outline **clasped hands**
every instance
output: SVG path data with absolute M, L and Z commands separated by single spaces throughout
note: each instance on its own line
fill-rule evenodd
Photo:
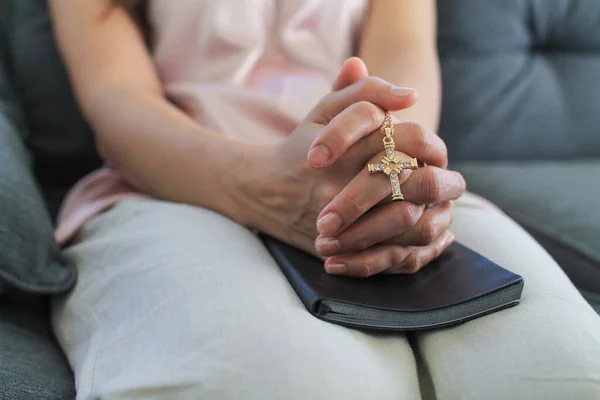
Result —
M 252 191 L 256 200 L 252 205 L 254 218 L 246 223 L 325 259 L 325 269 L 332 274 L 365 277 L 380 273 L 414 273 L 441 254 L 455 239 L 448 229 L 453 219 L 453 201 L 461 196 L 467 187 L 460 173 L 448 170 L 446 145 L 436 134 L 413 122 L 395 123 L 396 154 L 405 161 L 415 157 L 426 166 L 414 171 L 403 171 L 398 175 L 405 202 L 392 202 L 389 178 L 383 174 L 367 174 L 366 163 L 379 163 L 385 154 L 379 129 L 384 121 L 386 110 L 396 111 L 408 108 L 418 100 L 415 90 L 395 86 L 381 79 L 369 77 L 363 62 L 353 57 L 346 61 L 331 92 L 318 103 L 292 134 L 267 153 L 268 163 L 260 168 L 260 174 L 250 174 L 246 180 L 246 191 Z

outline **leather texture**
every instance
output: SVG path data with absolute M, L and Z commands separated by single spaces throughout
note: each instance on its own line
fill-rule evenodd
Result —
M 265 235 L 261 235 L 261 238 L 288 279 L 305 306 L 314 315 L 321 302 L 330 300 L 381 310 L 400 312 L 420 313 L 434 310 L 445 309 L 467 303 L 498 292 L 513 285 L 523 285 L 523 278 L 501 267 L 484 257 L 457 243 L 452 244 L 439 258 L 414 274 L 406 275 L 393 275 L 379 274 L 369 278 L 360 279 L 329 275 L 324 270 L 322 261 L 315 257 L 298 249 Z M 520 294 L 512 300 L 517 302 L 520 298 Z

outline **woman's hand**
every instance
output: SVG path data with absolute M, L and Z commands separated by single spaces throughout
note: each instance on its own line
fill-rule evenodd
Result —
M 413 172 L 403 172 L 399 177 L 406 202 L 389 202 L 391 189 L 388 176 L 382 175 L 369 175 L 363 170 L 322 211 L 317 225 L 321 234 L 316 241 L 316 248 L 321 255 L 328 256 L 325 266 L 329 272 L 349 274 L 356 276 L 369 276 L 380 272 L 405 273 L 415 272 L 440 255 L 443 250 L 452 243 L 453 237 L 448 230 L 453 220 L 453 206 L 452 201 L 465 192 L 465 181 L 459 173 L 429 166 Z M 427 203 L 433 206 L 424 208 Z
M 324 263 L 329 273 L 368 276 L 381 272 L 412 273 L 439 256 L 444 249 L 452 243 L 453 237 L 448 231 L 453 219 L 453 207 L 452 202 L 464 193 L 466 186 L 461 174 L 438 167 L 430 165 L 415 171 L 404 171 L 398 176 L 406 202 L 391 202 L 391 187 L 389 177 L 383 174 L 369 174 L 364 167 L 324 208 L 319 215 L 317 225 L 320 234 L 315 243 L 319 255 L 330 257 Z M 404 161 L 414 155 L 430 164 L 432 160 L 427 155 L 430 146 L 418 139 L 412 145 L 404 140 L 396 140 L 396 146 L 407 152 L 395 152 Z M 420 125 L 404 123 L 395 125 L 398 138 L 438 137 L 432 133 L 427 133 Z M 378 164 L 385 154 L 380 153 L 367 161 Z M 445 148 L 434 150 L 435 155 L 445 154 Z M 381 142 L 381 134 L 372 134 Z M 445 156 L 438 165 L 446 165 Z
M 444 233 L 451 220 L 451 203 L 446 203 L 426 211 L 411 202 L 397 203 L 375 208 L 369 213 L 374 198 L 381 196 L 377 203 L 390 194 L 389 181 L 375 176 L 364 176 L 364 166 L 375 153 L 381 159 L 383 155 L 380 135 L 369 135 L 379 128 L 385 116 L 382 108 L 394 110 L 409 106 L 416 100 L 413 91 L 400 88 L 396 89 L 384 81 L 368 78 L 326 96 L 292 135 L 279 146 L 264 167 L 259 169 L 261 176 L 246 176 L 244 186 L 247 199 L 260 198 L 259 202 L 251 202 L 253 220 L 246 223 L 315 254 L 314 239 L 318 234 L 315 224 L 317 215 L 339 208 L 340 212 L 319 221 L 319 229 L 323 231 L 330 229 L 329 235 L 340 233 L 338 250 L 321 248 L 323 256 L 337 254 L 341 251 L 358 253 L 328 260 L 327 265 L 332 273 L 343 261 L 348 274 L 362 276 L 382 271 L 382 265 L 392 249 L 396 261 L 390 267 L 398 268 L 405 265 L 408 271 L 413 271 L 437 256 L 451 241 L 452 237 Z M 429 164 L 445 167 L 447 163 L 445 146 L 437 136 L 424 130 L 415 124 L 398 124 L 396 137 L 397 147 Z M 418 189 L 420 179 L 412 179 L 413 185 L 405 189 L 406 196 L 417 203 L 435 203 L 459 196 L 464 182 L 452 172 L 450 183 L 443 169 L 429 168 L 420 178 L 440 188 L 439 193 L 425 193 Z M 344 196 L 362 187 L 364 194 L 373 194 L 364 198 L 364 204 L 334 202 L 340 195 Z M 307 162 L 305 156 L 308 148 L 312 149 Z M 428 244 L 414 249 L 409 246 Z M 405 95 L 394 96 L 394 91 Z M 383 226 L 377 221 L 385 219 Z M 368 247 L 378 243 L 383 243 L 375 247 Z M 333 200 L 332 204 L 323 210 Z
M 383 123 L 385 115 L 382 108 L 397 110 L 411 106 L 416 100 L 416 93 L 411 89 L 396 87 L 376 78 L 366 78 L 341 90 L 335 90 L 323 98 L 291 135 L 276 146 L 265 147 L 262 157 L 252 157 L 252 161 L 260 163 L 247 170 L 233 186 L 239 189 L 238 198 L 246 200 L 243 206 L 249 210 L 243 214 L 247 219 L 240 222 L 268 233 L 315 254 L 314 241 L 318 234 L 315 224 L 320 212 L 360 171 L 371 155 L 381 150 L 368 136 Z M 342 144 L 332 145 L 321 165 L 328 168 L 312 168 L 307 159 L 307 155 L 316 137 L 329 138 L 333 135 L 323 135 L 327 129 L 337 132 L 339 128 L 348 135 Z M 314 150 L 308 157 L 314 165 Z

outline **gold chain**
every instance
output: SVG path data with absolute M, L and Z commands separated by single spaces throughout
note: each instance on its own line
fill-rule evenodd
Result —
M 400 189 L 400 185 L 398 175 L 401 171 L 407 169 L 416 170 L 418 166 L 417 158 L 412 158 L 408 161 L 402 161 L 399 156 L 395 152 L 395 144 L 393 139 L 394 129 L 390 113 L 386 111 L 386 115 L 383 123 L 381 126 L 381 131 L 384 136 L 383 140 L 386 156 L 382 159 L 380 164 L 367 163 L 367 169 L 368 173 L 382 172 L 389 176 L 392 189 L 392 201 L 403 201 L 404 199 Z
M 393 139 L 394 131 L 394 127 L 392 123 L 390 112 L 386 112 L 386 115 L 383 123 L 380 128 L 382 133 L 384 136 L 383 140 L 384 148 L 387 149 L 388 155 L 391 160 L 395 157 L 393 152 L 395 148 L 395 144 Z
M 385 118 L 383 123 L 380 128 L 382 134 L 386 136 L 393 136 L 394 134 L 394 127 L 392 123 L 391 114 L 388 112 L 386 112 Z M 390 128 L 388 129 L 385 128 Z

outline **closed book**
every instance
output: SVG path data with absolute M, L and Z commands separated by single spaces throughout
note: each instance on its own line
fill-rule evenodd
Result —
M 357 278 L 330 275 L 325 272 L 323 261 L 305 252 L 262 233 L 261 238 L 308 311 L 316 317 L 333 323 L 356 328 L 405 331 L 437 328 L 457 324 L 514 306 L 519 303 L 524 284 L 524 278 L 505 269 L 479 254 L 456 242 L 447 248 L 440 257 L 413 274 L 380 274 L 367 278 Z

